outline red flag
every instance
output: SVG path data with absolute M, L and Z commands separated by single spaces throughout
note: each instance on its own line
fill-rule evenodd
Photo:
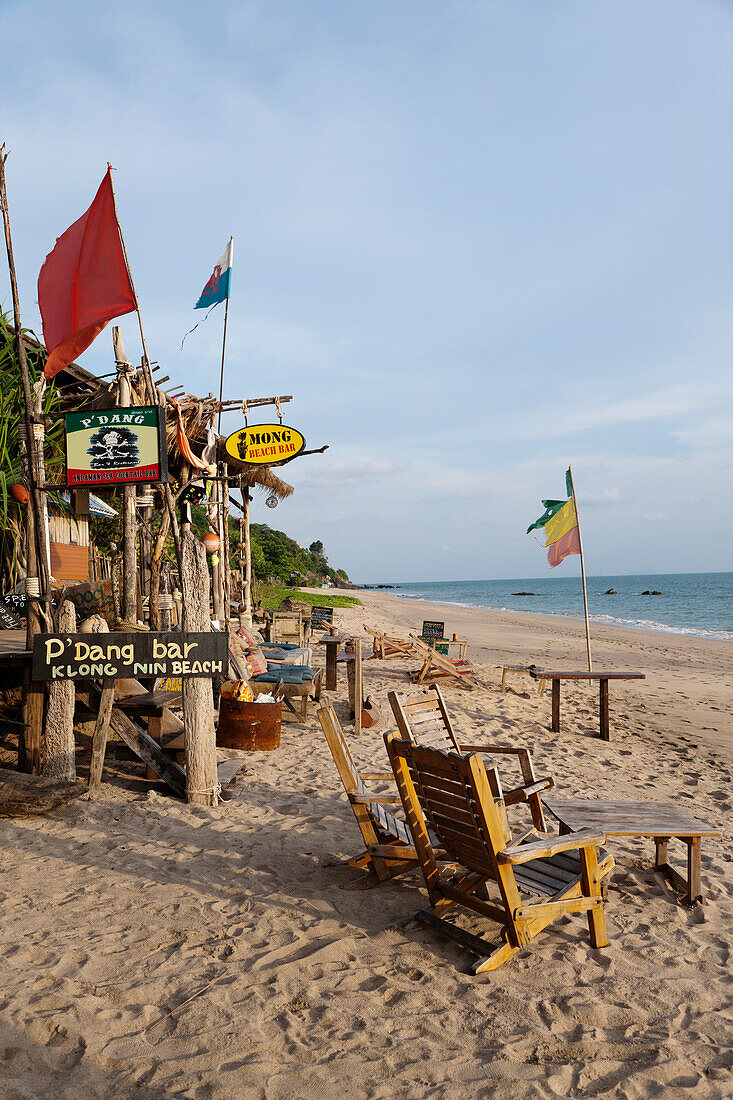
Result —
M 55 247 L 45 261 L 38 278 L 38 296 L 48 357 L 44 372 L 46 378 L 51 378 L 70 363 L 88 347 L 111 319 L 136 310 L 134 295 L 122 248 L 114 207 L 110 167 L 89 209 L 57 239 Z

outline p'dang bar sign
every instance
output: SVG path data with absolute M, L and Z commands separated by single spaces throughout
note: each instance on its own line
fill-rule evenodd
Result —
M 203 676 L 226 675 L 228 667 L 228 642 L 226 633 L 180 633 L 116 632 L 104 634 L 40 634 L 34 638 L 32 677 L 34 681 L 51 681 L 65 679 L 111 679 L 166 676 Z
M 165 410 L 160 406 L 140 406 L 96 411 L 84 411 L 69 413 L 65 416 L 67 480 L 69 487 L 98 486 L 167 481 L 167 454 L 165 428 Z

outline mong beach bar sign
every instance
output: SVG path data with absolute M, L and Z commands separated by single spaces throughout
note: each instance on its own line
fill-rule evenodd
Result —
M 96 486 L 167 481 L 167 454 L 165 428 L 165 412 L 162 406 L 156 405 L 67 413 L 65 417 L 67 480 L 69 487 Z
M 226 439 L 226 451 L 231 457 L 245 464 L 274 464 L 295 457 L 305 448 L 305 437 L 294 428 L 281 424 L 260 424 L 240 429 Z
M 49 681 L 65 679 L 112 679 L 165 676 L 204 676 L 225 675 L 228 667 L 228 643 L 226 634 L 219 632 L 179 633 L 116 632 L 93 634 L 39 634 L 34 638 L 32 677 L 33 681 Z

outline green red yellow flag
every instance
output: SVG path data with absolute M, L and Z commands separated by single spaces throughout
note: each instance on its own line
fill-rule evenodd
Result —
M 556 567 L 568 556 L 580 553 L 580 542 L 576 507 L 572 494 L 572 485 L 569 469 L 565 477 L 569 500 L 542 500 L 545 510 L 544 514 L 527 528 L 527 534 L 536 529 L 543 529 L 545 536 L 544 546 L 548 548 L 548 561 L 551 567 Z

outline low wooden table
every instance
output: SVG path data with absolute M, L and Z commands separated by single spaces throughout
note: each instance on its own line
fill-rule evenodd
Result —
M 655 802 L 614 802 L 587 800 L 564 800 L 543 797 L 542 802 L 559 823 L 561 834 L 577 831 L 584 828 L 600 829 L 608 836 L 650 837 L 656 841 L 656 869 L 664 872 L 674 887 L 684 892 L 686 904 L 691 905 L 702 900 L 701 881 L 701 837 L 721 837 L 721 832 L 679 809 L 676 804 Z M 671 838 L 677 838 L 687 844 L 687 880 L 667 862 L 668 843 Z
M 600 685 L 600 703 L 599 714 L 600 738 L 610 742 L 608 680 L 625 680 L 644 679 L 646 675 L 638 672 L 614 672 L 552 671 L 541 669 L 534 669 L 529 672 L 531 677 L 536 680 L 552 680 L 552 732 L 560 732 L 560 681 L 565 680 L 577 680 L 584 681 L 598 680 Z
M 506 679 L 507 673 L 526 675 L 531 676 L 534 670 L 534 666 L 502 666 L 501 692 L 506 693 Z M 546 678 L 539 678 L 538 695 L 543 696 L 546 685 Z

